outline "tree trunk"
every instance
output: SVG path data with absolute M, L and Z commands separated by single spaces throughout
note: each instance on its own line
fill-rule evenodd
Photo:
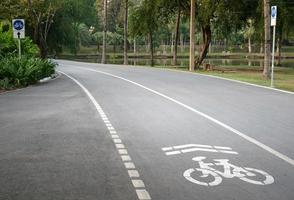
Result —
M 264 40 L 264 63 L 263 76 L 268 79 L 270 78 L 270 61 L 271 53 L 270 46 L 271 48 L 270 41 L 270 25 L 269 8 L 269 0 L 264 0 L 264 33 L 265 31 Z
M 136 57 L 137 52 L 136 45 L 136 39 L 134 39 L 133 43 L 134 41 L 134 47 L 133 45 L 134 49 L 134 56 Z
M 195 0 L 191 0 L 190 17 L 190 47 L 189 64 L 189 69 L 190 71 L 194 71 L 194 67 L 195 67 L 194 63 L 195 47 L 195 6 Z
M 128 35 L 128 0 L 125 0 L 125 14 L 124 18 L 125 16 L 124 21 L 124 65 L 127 65 L 128 63 L 128 39 L 127 41 Z
M 176 26 L 175 42 L 174 46 L 175 44 L 174 48 L 173 61 L 173 65 L 177 65 L 177 50 L 178 48 L 179 34 L 180 19 L 181 17 L 181 8 L 179 0 L 178 1 L 178 12 Z
M 281 66 L 281 55 L 282 41 L 282 34 L 280 33 L 278 38 L 277 47 L 278 61 L 277 65 L 280 66 Z
M 197 68 L 198 70 L 200 66 L 207 55 L 208 50 L 211 40 L 211 28 L 209 23 L 208 25 L 202 26 L 202 32 L 203 42 L 200 54 L 195 63 L 196 70 Z
M 103 25 L 103 40 L 102 55 L 101 63 L 104 64 L 106 63 L 106 42 L 107 26 L 107 0 L 104 0 L 104 10 Z
M 260 53 L 264 53 L 264 44 L 262 42 L 260 45 Z
M 248 37 L 248 51 L 251 55 L 252 51 L 251 38 L 252 37 Z
M 171 44 L 171 54 L 173 54 L 174 50 L 173 52 L 174 48 L 174 33 L 172 31 Z
M 150 56 L 151 66 L 154 66 L 154 57 L 153 42 L 153 35 L 151 30 L 149 33 L 149 42 L 150 52 Z
M 180 34 L 180 42 L 181 52 L 184 52 L 184 39 L 183 34 Z

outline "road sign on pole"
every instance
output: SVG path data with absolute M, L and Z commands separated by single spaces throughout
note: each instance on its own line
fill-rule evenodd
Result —
M 21 40 L 19 39 L 25 38 L 25 24 L 24 19 L 13 19 L 12 21 L 13 33 L 13 37 L 16 39 L 18 39 L 19 56 L 20 58 L 21 56 Z
M 275 50 L 275 41 L 276 29 L 277 13 L 277 6 L 272 6 L 271 9 L 271 26 L 273 26 L 273 35 L 272 52 L 272 57 L 271 74 L 271 87 L 274 87 L 274 66 Z

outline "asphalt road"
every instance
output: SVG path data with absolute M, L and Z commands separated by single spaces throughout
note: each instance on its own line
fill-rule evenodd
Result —
M 0 94 L 0 199 L 40 200 L 51 199 L 83 199 L 90 200 L 99 199 L 104 200 L 121 199 L 128 200 L 145 199 L 170 200 L 294 200 L 294 113 L 294 94 L 286 93 L 199 75 L 151 68 L 80 63 L 60 60 L 58 70 L 63 73 L 58 79 L 21 90 Z

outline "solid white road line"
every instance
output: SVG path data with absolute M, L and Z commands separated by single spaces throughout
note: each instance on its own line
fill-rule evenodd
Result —
M 103 120 L 106 127 L 107 127 L 115 145 L 118 151 L 121 156 L 121 158 L 124 163 L 126 169 L 132 169 L 127 171 L 130 177 L 134 188 L 142 188 L 139 190 L 135 189 L 139 200 L 144 199 L 148 199 L 150 200 L 151 198 L 149 194 L 145 188 L 145 185 L 142 180 L 138 179 L 137 179 L 139 176 L 140 177 L 139 173 L 136 169 L 134 163 L 128 161 L 131 161 L 131 157 L 129 156 L 127 151 L 122 143 L 122 139 L 118 139 L 119 137 L 120 136 L 116 135 L 115 136 L 116 132 L 114 128 L 111 124 L 103 110 L 95 99 L 89 91 L 78 81 L 69 75 L 63 72 L 60 72 L 72 80 L 78 85 L 80 86 L 82 90 L 86 93 L 89 98 L 94 105 L 100 116 Z M 131 178 L 136 178 L 135 180 Z
M 84 70 L 95 72 L 109 76 L 115 78 L 122 80 L 137 86 L 146 90 L 152 93 L 162 97 L 183 107 L 188 110 L 193 112 L 211 121 L 243 138 L 248 141 L 256 145 L 270 153 L 278 157 L 283 160 L 292 165 L 294 165 L 294 160 L 287 156 L 262 143 L 255 139 L 251 137 L 246 135 L 243 133 L 224 123 L 204 113 L 199 111 L 194 108 L 187 105 L 179 101 L 159 92 L 138 83 L 122 77 L 109 73 L 98 70 L 87 68 L 75 66 L 75 68 L 78 68 Z M 64 66 L 68 66 L 73 67 L 69 65 L 64 65 Z

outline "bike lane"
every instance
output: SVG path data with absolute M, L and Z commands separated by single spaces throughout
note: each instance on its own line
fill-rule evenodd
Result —
M 79 69 L 70 69 L 64 66 L 63 70 L 80 80 L 100 103 L 125 142 L 131 156 L 140 170 L 144 181 L 153 199 L 259 199 L 292 199 L 294 195 L 292 190 L 294 179 L 292 166 L 285 162 L 223 128 L 158 96 L 117 79 L 100 74 L 87 72 Z M 215 159 L 228 159 L 230 163 L 242 168 L 253 168 L 264 171 L 274 178 L 274 182 L 267 185 L 256 185 L 236 177 L 228 178 L 221 176 L 222 182 L 215 186 L 208 186 L 196 184 L 186 179 L 183 174 L 186 170 L 199 167 L 198 163 L 191 159 L 201 156 L 206 157 L 205 163 L 213 163 Z M 255 177 L 246 177 L 259 182 L 266 180 L 262 174 Z M 201 178 L 202 182 L 213 182 L 213 176 Z M 223 171 L 224 166 L 211 166 L 216 170 Z

